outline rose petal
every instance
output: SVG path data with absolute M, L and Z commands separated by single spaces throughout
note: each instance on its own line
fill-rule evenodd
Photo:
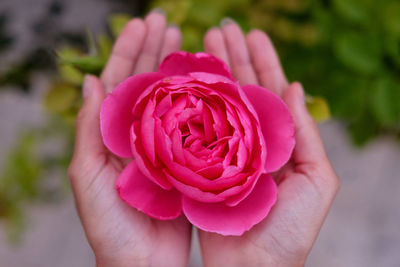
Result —
M 191 152 L 186 149 L 182 152 L 184 152 L 185 159 L 187 164 L 185 165 L 189 168 L 194 171 L 205 168 L 209 165 L 207 161 L 202 159 L 200 159 L 193 155 Z
M 168 190 L 164 190 L 152 182 L 139 171 L 135 161 L 132 161 L 129 165 L 128 164 L 118 178 L 116 183 L 116 187 L 122 199 L 131 206 L 154 218 L 162 220 L 168 220 L 176 218 L 182 213 L 181 194 L 174 189 Z
M 134 122 L 132 126 L 130 131 L 131 135 L 131 142 L 132 152 L 134 156 L 136 162 L 141 172 L 149 179 L 164 189 L 170 190 L 172 186 L 167 179 L 161 170 L 152 164 L 148 158 L 146 157 L 140 136 L 135 130 L 140 129 L 140 122 Z M 160 163 L 158 157 L 156 160 L 158 164 Z
M 251 102 L 258 115 L 263 135 L 264 136 L 268 152 L 266 163 L 266 172 L 272 172 L 277 170 L 281 167 L 288 161 L 290 157 L 295 144 L 294 133 L 294 126 L 292 117 L 285 103 L 275 94 L 265 88 L 254 85 L 244 85 L 243 89 Z
M 141 138 L 144 150 L 147 156 L 154 166 L 155 164 L 156 159 L 155 144 L 155 133 L 154 135 L 155 127 L 155 120 L 153 116 L 153 115 L 155 108 L 155 103 L 151 100 L 149 100 L 143 112 L 143 114 L 141 120 Z
M 101 131 L 103 138 L 103 142 L 108 149 L 119 157 L 131 157 L 132 155 L 129 138 L 131 125 L 133 121 L 133 117 L 131 111 L 136 101 L 142 92 L 150 85 L 164 77 L 164 75 L 160 73 L 147 73 L 130 77 L 126 80 L 117 86 L 113 92 L 107 96 L 102 105 L 100 115 L 100 121 Z
M 228 189 L 220 194 L 221 196 L 225 196 L 227 197 L 225 201 L 226 205 L 227 205 L 232 207 L 237 205 L 242 201 L 248 197 L 248 196 L 253 190 L 257 183 L 260 177 L 261 171 L 254 173 L 249 176 L 244 184 L 232 187 Z
M 182 136 L 180 131 L 178 130 L 180 129 L 175 128 L 172 132 L 171 134 L 172 150 L 174 160 L 178 163 L 182 165 L 186 165 L 186 161 L 183 153 L 182 140 Z
M 173 177 L 165 171 L 164 173 L 173 186 L 184 195 L 193 199 L 203 202 L 213 203 L 216 202 L 221 202 L 225 200 L 225 198 L 210 192 L 205 192 L 200 190 L 199 188 L 185 184 L 179 181 Z
M 168 55 L 160 65 L 158 71 L 166 75 L 183 75 L 187 74 L 191 72 L 204 72 L 213 73 L 217 74 L 222 75 L 232 80 L 234 80 L 228 66 L 221 60 L 213 55 L 201 52 L 193 54 L 183 51 L 179 51 Z
M 213 129 L 213 123 L 214 123 L 211 112 L 209 109 L 208 105 L 205 105 L 202 115 L 204 128 L 205 140 L 207 143 L 211 143 L 215 138 L 216 137 L 215 132 Z
M 266 217 L 276 200 L 277 192 L 277 188 L 275 183 L 270 175 L 264 173 L 260 178 L 252 193 L 244 200 L 235 207 L 229 207 L 224 204 L 226 203 L 203 203 L 183 196 L 182 205 L 184 213 L 189 221 L 194 225 L 200 229 L 211 232 L 215 232 L 224 235 L 241 235 L 253 226 L 261 221 Z
M 211 180 L 215 179 L 219 177 L 220 177 L 224 170 L 222 163 L 219 162 L 213 165 L 209 165 L 206 167 L 202 169 L 197 170 L 196 173 L 202 176 Z
M 179 96 L 174 102 L 173 101 L 172 108 L 166 112 L 162 119 L 162 125 L 165 130 L 167 134 L 171 134 L 172 130 L 174 130 L 176 126 L 177 122 L 177 114 L 178 114 L 183 111 L 184 108 L 186 104 L 186 97 L 182 95 L 183 96 Z
M 158 103 L 156 108 L 155 111 L 155 115 L 158 117 L 160 117 L 164 115 L 167 111 L 171 109 L 172 105 L 172 101 L 171 96 L 172 95 L 168 94 Z
M 172 142 L 170 138 L 167 136 L 163 128 L 162 127 L 162 123 L 161 121 L 158 117 L 155 122 L 155 132 L 154 134 L 156 147 L 155 148 L 157 152 L 157 156 L 166 164 L 167 164 L 173 160 L 172 146 Z

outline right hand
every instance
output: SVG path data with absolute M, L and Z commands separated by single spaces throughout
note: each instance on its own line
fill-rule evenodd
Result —
M 294 119 L 296 144 L 290 161 L 274 176 L 278 185 L 278 200 L 266 219 L 241 236 L 224 236 L 199 230 L 199 237 L 205 266 L 277 266 L 282 267 L 303 266 L 311 249 L 340 186 L 339 180 L 333 169 L 327 156 L 317 127 L 306 108 L 302 86 L 298 82 L 289 85 L 282 71 L 278 57 L 269 38 L 262 31 L 253 30 L 245 37 L 237 24 L 229 19 L 222 23 L 222 28 L 213 28 L 206 34 L 204 42 L 206 51 L 224 60 L 232 69 L 235 77 L 242 84 L 258 84 L 271 90 L 282 97 L 288 106 Z

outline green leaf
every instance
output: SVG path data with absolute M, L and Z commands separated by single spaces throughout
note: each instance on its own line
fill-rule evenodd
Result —
M 389 77 L 380 77 L 375 86 L 372 88 L 373 90 L 371 94 L 372 109 L 373 113 L 380 123 L 386 126 L 397 126 L 400 122 L 400 83 L 394 80 Z
M 86 29 L 86 41 L 88 49 L 88 54 L 92 56 L 98 55 L 97 54 L 97 48 L 96 44 L 95 39 L 92 32 L 88 29 Z
M 363 74 L 371 74 L 376 72 L 380 69 L 381 65 L 381 50 L 378 41 L 375 37 L 368 34 L 363 34 L 355 32 L 343 32 L 337 36 L 334 40 L 334 50 L 336 55 L 343 64 L 354 70 Z
M 306 102 L 307 108 L 310 113 L 317 123 L 318 122 L 322 122 L 327 120 L 330 119 L 331 113 L 330 115 L 330 110 L 328 104 L 324 98 L 320 97 L 306 96 Z
M 62 59 L 61 63 L 74 66 L 76 68 L 85 73 L 98 74 L 101 72 L 105 65 L 105 62 L 100 57 L 96 56 L 81 56 L 79 57 L 62 58 Z
M 398 38 L 392 35 L 388 36 L 384 36 L 386 37 L 384 44 L 385 44 L 386 51 L 388 54 L 388 55 L 395 65 L 400 69 L 400 37 Z
M 400 37 L 400 2 L 398 1 L 391 1 L 387 3 L 389 4 L 384 5 L 383 8 L 383 12 L 381 13 L 383 22 L 383 24 L 388 32 L 395 36 Z
M 60 76 L 61 76 L 62 80 L 68 83 L 70 83 L 78 86 L 82 84 L 84 75 L 83 75 L 81 71 L 70 65 L 63 64 L 59 64 L 58 68 Z
M 65 47 L 58 50 L 57 53 L 60 63 L 66 65 L 70 65 L 81 71 L 85 73 L 99 74 L 104 67 L 105 63 L 101 57 L 97 56 L 84 56 L 79 50 L 67 47 Z
M 114 14 L 109 17 L 108 22 L 111 32 L 115 38 L 118 37 L 126 23 L 131 19 L 131 16 L 126 14 L 122 14 L 121 13 L 117 14 Z
M 366 110 L 355 121 L 351 122 L 351 123 L 348 128 L 352 139 L 355 145 L 359 146 L 363 146 L 364 145 L 373 138 L 377 136 L 379 132 L 379 127 L 377 123 L 373 118 L 372 114 L 367 110 Z
M 344 18 L 350 20 L 350 21 L 362 24 L 367 24 L 370 22 L 371 16 L 371 9 L 370 11 L 371 4 L 369 0 L 333 0 L 333 6 L 337 12 L 339 14 Z
M 71 58 L 75 58 L 81 56 L 82 54 L 79 50 L 71 47 L 62 47 L 56 51 L 56 53 L 59 59 L 63 60 L 67 60 Z
M 80 96 L 79 90 L 76 88 L 67 84 L 59 83 L 55 83 L 47 93 L 44 100 L 44 105 L 46 110 L 51 112 L 60 113 L 65 112 L 75 105 Z

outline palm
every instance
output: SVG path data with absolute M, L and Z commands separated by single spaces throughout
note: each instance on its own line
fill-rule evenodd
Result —
M 266 263 L 270 263 L 282 258 L 289 262 L 295 262 L 299 263 L 304 260 L 312 244 L 308 243 L 304 243 L 304 232 L 308 225 L 317 223 L 312 215 L 315 211 L 314 206 L 318 205 L 319 198 L 318 191 L 307 175 L 301 173 L 297 173 L 294 168 L 287 166 L 277 176 L 278 180 L 282 179 L 278 185 L 278 199 L 276 204 L 266 219 L 241 236 L 236 237 L 232 236 L 223 236 L 201 231 L 199 232 L 201 243 L 209 248 L 217 248 L 220 254 L 234 255 L 236 250 L 237 253 L 248 253 L 248 258 L 260 261 Z M 264 257 L 258 258 L 260 254 Z
M 187 257 L 185 256 L 190 239 L 190 226 L 186 220 L 182 218 L 171 221 L 162 221 L 154 220 L 132 208 L 123 202 L 118 195 L 114 185 L 116 180 L 123 168 L 122 161 L 116 157 L 106 152 L 95 161 L 94 166 L 88 166 L 88 169 L 97 171 L 93 172 L 93 176 L 86 179 L 87 185 L 82 186 L 85 190 L 85 200 L 81 202 L 80 209 L 80 213 L 85 215 L 83 222 L 87 231 L 88 239 L 95 251 L 111 251 L 118 252 L 119 255 L 130 255 L 131 258 L 139 258 L 146 262 L 160 262 L 164 256 L 170 254 L 171 258 L 179 262 L 170 262 L 171 266 L 180 266 L 180 259 Z M 169 251 L 168 239 L 174 240 L 176 246 L 174 250 Z M 167 244 L 159 244 L 164 242 Z

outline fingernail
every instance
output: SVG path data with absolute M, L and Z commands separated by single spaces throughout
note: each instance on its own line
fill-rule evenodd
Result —
M 85 75 L 83 85 L 82 94 L 84 99 L 88 97 L 91 93 L 93 89 L 93 79 L 94 79 L 92 75 L 87 75 L 89 74 Z
M 150 13 L 157 13 L 162 15 L 165 16 L 165 11 L 161 8 L 157 7 L 157 8 L 152 9 Z
M 235 21 L 228 17 L 224 18 L 223 18 L 220 23 L 220 26 L 223 27 L 229 24 L 231 24 L 235 23 Z

